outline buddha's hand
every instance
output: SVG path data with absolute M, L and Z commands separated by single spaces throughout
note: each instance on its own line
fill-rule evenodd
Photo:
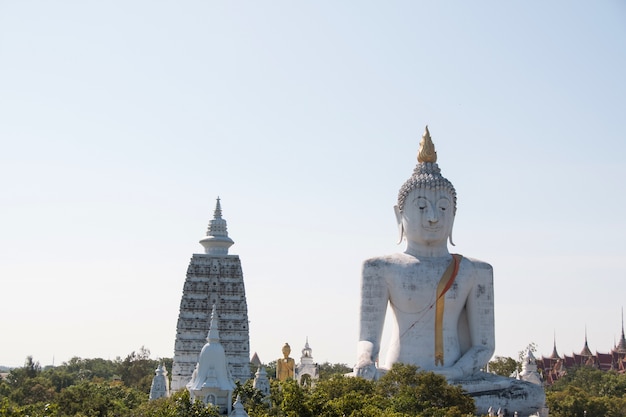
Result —
M 368 364 L 357 364 L 354 369 L 354 373 L 356 377 L 361 377 L 368 380 L 374 380 L 377 374 L 377 370 L 374 363 L 370 363 Z
M 436 369 L 435 368 L 434 372 L 439 375 L 444 376 L 448 381 L 453 380 L 457 380 L 461 379 L 465 376 L 463 372 L 460 368 L 452 366 L 453 367 Z

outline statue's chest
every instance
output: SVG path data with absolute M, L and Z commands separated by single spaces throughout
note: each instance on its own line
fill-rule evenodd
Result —
M 396 307 L 407 313 L 412 313 L 424 310 L 434 306 L 437 298 L 444 290 L 445 285 L 440 285 L 441 278 L 448 265 L 415 264 L 405 268 L 401 272 L 394 277 L 387 280 L 388 287 L 391 303 Z M 442 296 L 447 300 L 461 299 L 465 299 L 467 295 L 467 289 L 469 288 L 467 275 L 463 269 L 460 269 L 456 277 Z

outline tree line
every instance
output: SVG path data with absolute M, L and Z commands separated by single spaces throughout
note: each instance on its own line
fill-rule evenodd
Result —
M 180 417 L 193 416 L 197 417 L 218 416 L 216 409 L 191 400 L 186 390 L 174 393 L 168 398 L 148 402 L 148 395 L 155 369 L 161 362 L 171 371 L 172 359 L 152 360 L 148 349 L 142 348 L 138 351 L 114 360 L 73 358 L 59 366 L 43 368 L 31 357 L 27 357 L 23 367 L 11 369 L 6 378 L 0 381 L 0 417 L 29 416 L 63 417 L 68 416 L 88 417 L 129 416 Z M 239 396 L 250 417 L 413 417 L 457 417 L 472 416 L 475 410 L 473 400 L 464 394 L 461 388 L 447 384 L 444 378 L 429 372 L 422 372 L 413 366 L 397 364 L 377 382 L 343 376 L 351 369 L 344 364 L 325 363 L 320 366 L 320 380 L 312 386 L 300 386 L 293 380 L 281 382 L 271 378 L 271 394 L 267 397 L 253 387 L 251 379 L 243 384 L 238 383 L 234 397 Z M 567 375 L 545 390 L 551 417 L 590 417 L 594 416 L 619 417 L 626 415 L 626 375 L 587 367 L 569 370 Z M 519 362 L 509 358 L 494 358 L 489 369 L 506 376 L 519 367 Z M 275 363 L 270 362 L 266 367 L 268 376 L 274 377 Z

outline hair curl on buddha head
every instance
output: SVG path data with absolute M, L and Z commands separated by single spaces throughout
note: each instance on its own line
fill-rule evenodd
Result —
M 399 191 L 398 198 L 398 209 L 403 210 L 408 194 L 413 190 L 419 188 L 437 190 L 445 190 L 449 192 L 452 197 L 453 203 L 453 214 L 456 214 L 456 192 L 454 187 L 450 181 L 441 175 L 441 171 L 437 164 L 437 155 L 427 125 L 420 144 L 417 158 L 418 163 L 414 170 L 412 175 L 402 186 Z

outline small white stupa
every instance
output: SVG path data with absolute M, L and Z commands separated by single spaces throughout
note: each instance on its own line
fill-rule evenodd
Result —
M 159 364 L 155 371 L 155 375 L 152 381 L 149 397 L 149 400 L 154 400 L 159 398 L 168 397 L 170 396 L 168 373 L 164 364 Z
M 210 327 L 207 339 L 207 343 L 203 346 L 195 369 L 190 382 L 186 386 L 190 393 L 191 400 L 200 399 L 203 403 L 218 406 L 221 414 L 230 414 L 232 410 L 232 395 L 235 388 L 235 384 L 230 374 L 224 349 L 220 342 L 218 326 L 218 318 L 215 305 L 213 305 Z
M 538 371 L 536 360 L 531 350 L 528 349 L 522 363 L 522 371 L 518 374 L 519 379 L 536 384 L 541 386 L 542 384 L 541 376 Z
M 543 382 L 536 363 L 536 359 L 529 347 L 522 363 L 522 371 L 518 374 L 518 378 L 524 381 L 526 381 L 537 385 L 542 386 Z M 544 403 L 543 407 L 537 411 L 536 416 L 543 417 L 548 417 L 549 411 L 546 404 Z
M 242 402 L 241 404 L 240 396 L 238 395 L 234 404 L 233 405 L 233 410 L 230 414 L 229 416 L 232 417 L 249 417 L 244 408 Z
M 255 377 L 253 381 L 253 388 L 259 390 L 267 398 L 270 394 L 270 383 L 264 366 L 260 365 L 255 374 Z

